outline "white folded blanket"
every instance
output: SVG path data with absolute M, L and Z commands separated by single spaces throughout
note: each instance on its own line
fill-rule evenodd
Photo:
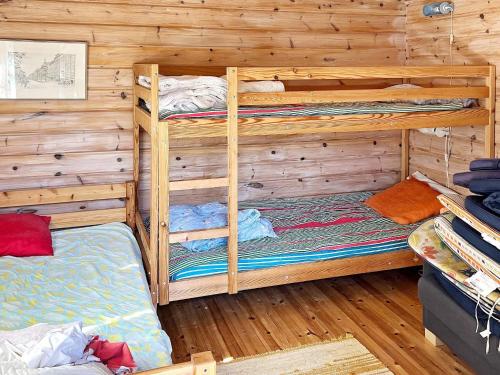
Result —
M 192 112 L 216 109 L 222 109 L 226 108 L 227 94 L 227 82 L 225 77 L 203 76 L 184 76 L 159 76 L 159 108 L 160 112 Z M 238 87 L 238 92 L 283 92 L 285 89 L 283 83 L 279 81 L 266 81 L 246 82 L 240 81 Z M 151 81 L 149 77 L 139 76 L 138 83 L 145 87 L 151 88 Z M 150 103 L 146 101 L 146 106 L 150 110 Z
M 221 87 L 227 89 L 227 85 L 226 76 L 219 77 L 211 76 L 165 76 L 159 75 L 159 95 L 165 95 L 173 91 L 184 89 L 213 88 Z M 251 92 L 284 92 L 285 88 L 283 82 L 279 81 L 239 81 L 238 86 L 238 92 L 242 93 Z M 138 76 L 138 83 L 143 86 L 149 88 L 151 87 L 151 82 L 150 77 L 142 76 Z
M 159 95 L 164 95 L 174 91 L 185 89 L 212 88 L 222 87 L 223 88 L 227 88 L 227 82 L 225 79 L 213 76 L 192 76 L 188 75 L 180 76 L 164 76 L 160 75 L 158 80 L 159 90 Z M 139 76 L 138 83 L 143 86 L 149 88 L 151 87 L 151 82 L 150 77 L 143 76 Z
M 159 96 L 159 110 L 162 112 L 191 112 L 212 109 L 222 109 L 226 107 L 226 98 L 227 92 L 225 88 L 217 87 L 207 88 L 206 86 L 193 89 L 183 89 L 175 90 Z M 150 111 L 150 103 L 146 101 L 146 106 Z

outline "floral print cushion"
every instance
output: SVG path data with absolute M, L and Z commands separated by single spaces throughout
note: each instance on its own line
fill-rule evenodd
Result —
M 469 277 L 477 272 L 467 264 L 454 253 L 439 237 L 434 230 L 434 219 L 429 219 L 422 224 L 414 231 L 410 235 L 408 239 L 409 246 L 422 258 L 433 266 L 441 271 L 457 282 L 464 285 L 469 288 L 473 286 L 466 282 Z M 492 292 L 486 298 L 493 303 L 500 297 L 500 293 L 496 292 Z M 446 217 L 451 218 L 454 216 L 447 214 Z

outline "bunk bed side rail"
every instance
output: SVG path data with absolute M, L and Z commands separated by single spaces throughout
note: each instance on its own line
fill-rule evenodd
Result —
M 81 211 L 51 214 L 51 229 L 55 229 L 86 226 L 102 224 L 112 222 L 127 222 L 133 229 L 135 225 L 135 190 L 132 182 L 127 183 L 115 184 L 73 186 L 56 188 L 26 189 L 8 191 L 4 191 L 0 193 L 0 208 L 24 207 L 65 203 L 94 201 L 99 200 L 126 199 L 125 207 L 119 208 L 102 209 L 89 211 Z
M 238 69 L 239 80 L 299 80 L 322 79 L 370 79 L 377 78 L 388 79 L 393 78 L 397 79 L 424 78 L 457 78 L 490 77 L 490 70 L 489 66 L 470 66 L 398 66 L 376 67 L 244 67 Z
M 238 68 L 238 81 L 253 80 L 344 80 L 397 79 L 404 83 L 413 78 L 425 79 L 460 78 L 479 78 L 485 80 L 485 84 L 481 86 L 461 86 L 449 84 L 441 87 L 401 88 L 397 90 L 377 89 L 346 89 L 342 86 L 337 89 L 326 89 L 311 91 L 290 91 L 271 93 L 245 93 L 239 94 L 239 105 L 253 106 L 272 105 L 307 104 L 313 104 L 339 102 L 367 102 L 417 100 L 459 98 L 470 98 L 485 99 L 490 98 L 492 94 L 489 83 L 493 69 L 489 66 L 426 66 L 422 67 L 412 66 L 401 67 L 394 66 L 392 67 L 275 67 L 251 68 Z
M 239 94 L 239 104 L 248 106 L 267 105 L 312 104 L 338 102 L 361 102 L 384 101 L 421 100 L 436 99 L 459 98 L 474 98 L 481 99 L 488 98 L 490 94 L 490 89 L 486 86 L 462 86 L 458 87 L 413 88 L 392 90 L 382 89 L 325 90 L 313 91 L 289 91 L 273 93 L 245 93 Z

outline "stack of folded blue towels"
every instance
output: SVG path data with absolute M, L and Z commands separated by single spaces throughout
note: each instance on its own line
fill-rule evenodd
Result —
M 457 185 L 468 188 L 474 195 L 470 195 L 465 198 L 465 209 L 472 215 L 484 223 L 495 229 L 500 231 L 500 158 L 493 158 L 491 159 L 480 159 L 470 162 L 470 172 L 457 173 L 453 177 L 453 182 Z M 481 234 L 460 219 L 455 218 L 452 223 L 454 231 L 460 235 L 475 247 L 497 262 L 500 262 L 500 244 L 484 234 Z

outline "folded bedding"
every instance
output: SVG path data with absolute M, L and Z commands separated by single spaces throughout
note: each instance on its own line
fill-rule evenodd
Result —
M 475 217 L 482 222 L 499 231 L 500 231 L 500 216 L 492 211 L 483 204 L 483 196 L 466 196 L 465 199 L 465 209 L 471 214 Z
M 170 92 L 159 96 L 158 104 L 161 111 L 178 112 L 182 112 L 197 111 L 211 109 L 222 109 L 226 107 L 226 92 L 224 88 L 218 87 L 212 87 L 210 88 L 204 87 L 192 89 L 183 89 Z M 146 102 L 147 109 L 150 110 L 150 103 Z
M 483 205 L 498 216 L 500 215 L 500 191 L 497 191 L 487 196 L 483 201 Z
M 478 297 L 478 293 L 469 278 L 478 272 L 461 258 L 443 242 L 436 232 L 434 219 L 430 219 L 422 224 L 408 237 L 408 243 L 413 250 L 423 259 L 429 264 L 453 280 L 453 282 L 460 286 L 477 301 Z M 500 297 L 498 290 L 493 290 L 490 294 L 481 296 L 480 300 L 490 311 L 494 305 L 494 311 L 500 314 L 500 306 L 494 304 Z M 447 214 L 445 216 L 448 220 L 452 219 L 453 215 Z
M 500 158 L 484 158 L 482 159 L 478 159 L 471 161 L 470 165 L 470 169 L 471 171 L 480 170 L 500 170 Z M 500 189 L 500 184 L 499 187 Z
M 212 76 L 194 76 L 190 75 L 176 76 L 167 76 L 159 75 L 158 80 L 159 95 L 164 95 L 164 94 L 180 90 L 206 88 L 224 88 L 227 92 L 227 81 L 223 78 Z M 148 88 L 152 87 L 150 77 L 144 76 L 138 76 L 138 84 Z
M 171 346 L 169 338 L 162 329 L 151 300 L 138 245 L 130 228 L 120 222 L 91 227 L 52 231 L 54 256 L 17 258 L 8 256 L 0 257 L 0 331 L 23 329 L 38 323 L 61 324 L 81 321 L 86 334 L 98 335 L 113 342 L 127 342 L 140 371 L 171 364 Z
M 263 217 L 271 222 L 277 237 L 267 237 L 241 243 L 238 250 L 238 269 L 242 271 L 253 270 L 293 264 L 377 254 L 400 250 L 407 248 L 407 236 L 417 225 L 401 225 L 380 216 L 377 212 L 362 203 L 374 193 L 368 192 L 357 192 L 318 197 L 269 199 L 243 202 L 238 203 L 241 209 L 257 209 Z M 209 251 L 195 253 L 177 244 L 172 244 L 169 267 L 171 280 L 179 280 L 193 277 L 213 275 L 227 272 L 227 250 L 225 246 L 220 246 Z
M 227 206 L 217 202 L 197 205 L 174 205 L 170 207 L 170 230 L 172 233 L 186 231 L 223 227 L 227 227 Z M 276 237 L 269 220 L 262 218 L 260 212 L 254 209 L 247 209 L 238 211 L 238 242 L 242 242 L 267 237 Z M 182 246 L 194 252 L 201 252 L 210 250 L 217 247 L 227 245 L 227 237 L 183 242 Z
M 186 89 L 209 88 L 213 87 L 220 88 L 224 88 L 227 92 L 227 77 L 225 76 L 220 77 L 214 76 L 194 76 L 190 75 L 176 76 L 167 76 L 159 75 L 158 82 L 160 96 L 173 91 Z M 255 92 L 265 92 L 269 93 L 274 92 L 282 92 L 286 90 L 282 81 L 272 80 L 274 81 L 238 81 L 238 93 Z M 150 77 L 144 76 L 138 76 L 138 83 L 142 86 L 149 88 L 151 87 L 151 82 Z
M 474 171 L 455 173 L 453 176 L 453 184 L 468 188 L 472 180 L 500 179 L 500 170 L 474 170 Z
M 202 111 L 210 109 L 225 109 L 227 101 L 227 82 L 225 77 L 205 76 L 164 76 L 160 75 L 158 83 L 159 87 L 159 105 L 160 111 L 166 111 L 174 113 L 181 112 L 185 112 Z M 280 92 L 284 91 L 284 84 L 280 81 L 261 81 L 247 82 L 241 81 L 238 85 L 238 92 L 242 93 L 247 92 Z M 151 82 L 149 77 L 141 76 L 138 79 L 138 83 L 143 86 L 150 88 Z M 150 102 L 146 102 L 146 106 L 150 111 Z
M 500 178 L 494 178 L 490 179 L 483 179 L 471 180 L 469 184 L 469 190 L 473 193 L 481 195 L 488 195 L 500 191 Z
M 500 286 L 500 264 L 487 256 L 476 248 L 457 233 L 454 231 L 450 221 L 452 219 L 445 217 L 436 217 L 434 220 L 434 229 L 440 238 L 448 247 L 451 250 L 466 263 L 477 271 L 480 271 L 489 276 L 493 280 L 495 280 Z
M 496 262 L 500 264 L 500 250 L 488 242 L 484 240 L 480 233 L 466 223 L 458 217 L 454 217 L 451 223 L 453 230 L 478 250 Z

